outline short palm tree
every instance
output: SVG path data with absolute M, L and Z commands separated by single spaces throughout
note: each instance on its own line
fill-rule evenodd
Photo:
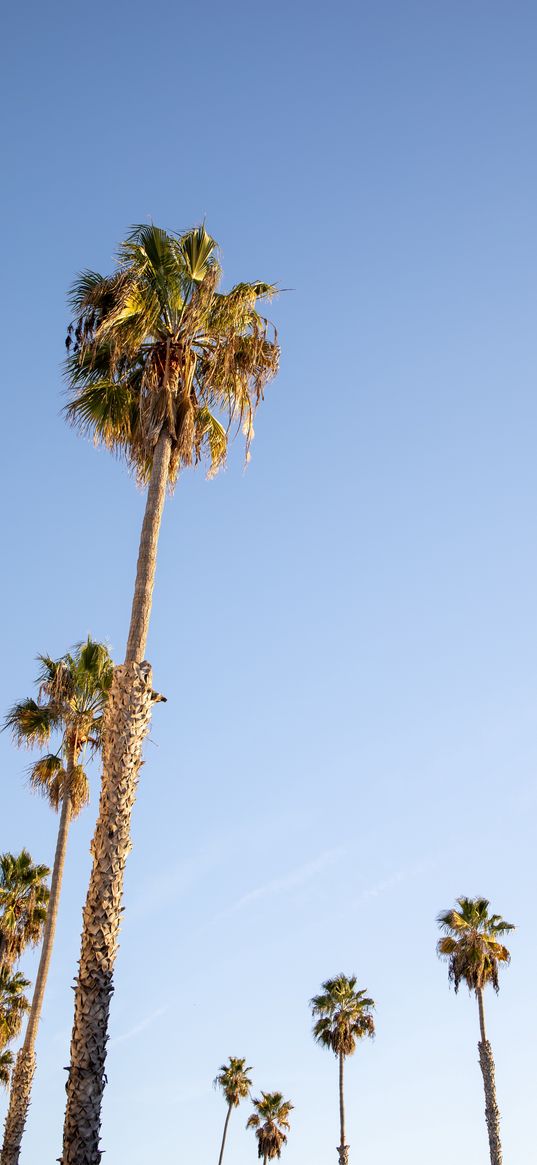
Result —
M 4 967 L 0 972 L 0 1049 L 4 1049 L 8 1043 L 16 1037 L 20 1032 L 24 1017 L 29 1008 L 29 1004 L 25 992 L 30 985 L 20 972 L 14 972 Z
M 25 947 L 29 945 L 35 946 L 40 941 L 46 917 L 49 892 L 46 880 L 51 871 L 44 865 L 35 865 L 27 850 L 23 849 L 19 855 L 8 853 L 0 854 L 0 969 L 4 967 L 10 968 L 19 960 Z
M 109 277 L 85 271 L 74 285 L 71 297 L 74 319 L 67 336 L 68 417 L 75 426 L 124 458 L 147 490 L 125 662 L 115 671 L 103 747 L 103 782 L 99 817 L 92 846 L 93 866 L 85 909 L 79 976 L 77 980 L 62 1165 L 98 1165 L 102 1156 L 99 1143 L 112 979 L 117 950 L 125 864 L 130 847 L 130 826 L 143 740 L 149 728 L 152 688 L 150 665 L 144 660 L 153 595 L 158 539 L 167 487 L 172 487 L 180 471 L 206 457 L 211 476 L 224 464 L 232 426 L 242 427 L 248 449 L 253 433 L 253 417 L 266 383 L 278 370 L 279 347 L 268 322 L 257 310 L 257 301 L 270 297 L 275 289 L 265 282 L 240 283 L 224 294 L 218 290 L 221 273 L 215 243 L 203 226 L 176 236 L 152 225 L 138 226 L 120 246 L 116 269 Z
M 502 1165 L 502 1152 L 500 1134 L 500 1115 L 497 1103 L 495 1083 L 495 1068 L 491 1044 L 487 1038 L 485 1023 L 483 993 L 487 984 L 491 983 L 497 993 L 499 989 L 499 967 L 510 962 L 510 953 L 501 941 L 502 937 L 514 929 L 514 925 L 506 922 L 497 914 L 489 914 L 489 901 L 483 898 L 459 897 L 454 908 L 439 914 L 437 921 L 444 935 L 437 944 L 438 955 L 448 961 L 448 973 L 457 993 L 461 982 L 465 982 L 470 992 L 475 993 L 477 999 L 480 1025 L 479 1058 L 484 1082 L 486 1119 L 488 1134 L 491 1165 Z
M 338 1153 L 340 1165 L 347 1165 L 349 1148 L 345 1140 L 344 1068 L 345 1058 L 354 1053 L 358 1041 L 366 1037 L 374 1037 L 375 1027 L 372 1012 L 375 1005 L 373 1000 L 366 995 L 366 990 L 356 990 L 356 977 L 341 974 L 322 983 L 322 993 L 312 998 L 310 1003 L 314 1019 L 313 1034 L 316 1041 L 334 1052 L 339 1062 L 340 1143 Z
M 73 651 L 56 660 L 41 655 L 37 699 L 29 698 L 15 704 L 6 717 L 6 723 L 18 745 L 43 748 L 55 738 L 56 752 L 44 752 L 29 768 L 30 787 L 45 796 L 52 808 L 59 812 L 59 827 L 43 943 L 24 1042 L 16 1060 L 0 1161 L 2 1165 L 17 1165 L 28 1110 L 35 1067 L 35 1045 L 55 935 L 70 822 L 88 801 L 89 787 L 83 761 L 100 747 L 103 713 L 113 674 L 113 666 L 107 648 L 89 638 Z
M 276 1157 L 280 1158 L 282 1148 L 287 1142 L 286 1131 L 290 1129 L 289 1115 L 294 1106 L 290 1101 L 285 1101 L 281 1092 L 261 1092 L 261 1097 L 253 1100 L 254 1111 L 250 1116 L 245 1127 L 254 1129 L 258 1144 L 258 1157 L 263 1159 L 264 1165 L 270 1160 Z
M 221 1066 L 213 1083 L 222 1090 L 228 1107 L 223 1132 L 218 1165 L 222 1165 L 225 1145 L 229 1121 L 232 1109 L 239 1106 L 241 1100 L 249 1095 L 251 1083 L 248 1073 L 252 1070 L 251 1066 L 246 1066 L 245 1059 L 230 1057 L 228 1063 Z

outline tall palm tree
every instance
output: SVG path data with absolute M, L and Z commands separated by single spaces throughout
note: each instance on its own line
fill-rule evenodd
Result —
M 461 982 L 465 982 L 470 992 L 475 993 L 478 1005 L 480 1036 L 478 1047 L 480 1064 L 484 1083 L 486 1119 L 488 1134 L 491 1165 L 502 1165 L 502 1152 L 500 1136 L 500 1115 L 497 1103 L 495 1081 L 495 1068 L 492 1048 L 486 1034 L 483 993 L 487 984 L 491 983 L 495 991 L 499 991 L 499 965 L 510 963 L 510 953 L 500 939 L 514 929 L 514 925 L 506 922 L 497 914 L 489 914 L 489 901 L 483 898 L 459 897 L 454 908 L 439 914 L 437 921 L 444 935 L 437 944 L 437 953 L 448 961 L 448 974 L 457 992 Z
M 347 1165 L 348 1161 L 349 1147 L 346 1143 L 345 1129 L 344 1082 L 344 1065 L 346 1057 L 352 1055 L 356 1051 L 357 1042 L 365 1037 L 374 1037 L 375 1027 L 372 1012 L 375 1005 L 373 1000 L 366 995 L 366 990 L 356 990 L 356 977 L 341 974 L 322 983 L 322 993 L 312 998 L 310 1002 L 314 1019 L 313 1036 L 317 1042 L 333 1051 L 339 1061 L 339 1099 L 340 1121 L 340 1142 L 338 1153 L 340 1165 Z
M 130 847 L 130 826 L 143 740 L 149 729 L 152 693 L 151 666 L 144 660 L 153 592 L 159 534 L 167 486 L 172 487 L 180 471 L 206 456 L 211 476 L 224 464 L 232 425 L 242 426 L 248 449 L 253 433 L 253 416 L 267 382 L 278 370 L 279 347 L 267 320 L 255 309 L 258 300 L 270 297 L 275 289 L 265 282 L 239 283 L 225 295 L 218 290 L 220 275 L 216 244 L 203 226 L 176 236 L 152 226 L 138 226 L 120 247 L 115 271 L 109 277 L 85 271 L 75 283 L 71 297 L 74 319 L 67 336 L 68 417 L 75 426 L 124 458 L 147 490 L 125 662 L 115 670 L 103 742 L 103 778 L 99 816 L 92 845 L 93 865 L 85 908 L 79 973 L 77 982 L 62 1160 L 64 1165 L 100 1165 L 99 1143 L 109 1010 L 118 942 L 125 863 Z
M 280 1156 L 282 1148 L 287 1142 L 287 1137 L 284 1130 L 290 1130 L 289 1114 L 295 1106 L 289 1101 L 285 1101 L 281 1092 L 261 1092 L 261 1097 L 253 1100 L 254 1111 L 250 1116 L 247 1122 L 247 1128 L 254 1128 L 258 1144 L 258 1157 L 263 1159 L 264 1165 L 267 1165 L 267 1161 Z
M 99 748 L 104 709 L 113 674 L 113 666 L 107 648 L 89 638 L 57 661 L 41 655 L 37 699 L 29 698 L 14 705 L 5 719 L 18 746 L 44 747 L 55 737 L 56 751 L 43 753 L 29 768 L 30 787 L 45 796 L 52 808 L 59 812 L 59 824 L 44 938 L 24 1041 L 16 1059 L 0 1160 L 1 1165 L 17 1165 L 28 1110 L 35 1067 L 35 1045 L 55 935 L 70 823 L 89 799 L 89 787 L 84 765 L 85 758 Z
M 25 1014 L 30 1007 L 25 992 L 30 985 L 20 972 L 13 972 L 4 967 L 0 972 L 0 1050 L 4 1049 L 9 1042 L 19 1034 Z
M 241 1100 L 248 1096 L 252 1082 L 248 1075 L 252 1068 L 246 1065 L 245 1059 L 230 1057 L 228 1063 L 221 1066 L 213 1083 L 222 1090 L 228 1106 L 221 1145 L 218 1165 L 222 1165 L 224 1151 L 229 1121 L 232 1109 L 239 1106 Z
M 45 881 L 51 871 L 44 865 L 34 864 L 28 851 L 23 849 L 19 855 L 8 853 L 0 854 L 0 968 L 11 968 L 19 959 L 26 945 L 37 945 L 41 938 L 46 918 L 49 891 Z

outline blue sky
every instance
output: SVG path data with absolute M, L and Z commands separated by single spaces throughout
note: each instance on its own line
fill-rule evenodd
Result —
M 263 277 L 289 290 L 272 305 L 282 342 L 282 370 L 258 415 L 252 461 L 246 473 L 237 447 L 225 474 L 208 483 L 201 472 L 183 478 L 164 518 L 149 654 L 168 704 L 157 706 L 137 803 L 112 1020 L 103 1134 L 106 1161 L 216 1161 L 225 1109 L 210 1082 L 229 1053 L 253 1063 L 255 1090 L 279 1088 L 296 1104 L 285 1159 L 289 1165 L 337 1161 L 337 1064 L 311 1042 L 307 1001 L 327 975 L 352 971 L 377 1001 L 377 1037 L 347 1065 L 348 1134 L 353 1162 L 449 1165 L 455 1141 L 472 1163 L 487 1160 L 474 1002 L 453 994 L 435 954 L 435 915 L 461 893 L 484 893 L 518 928 L 499 997 L 488 1002 L 507 1161 L 527 1161 L 533 1146 L 531 1068 L 535 1037 L 532 848 L 535 844 L 536 458 L 537 163 L 535 150 L 537 18 L 533 4 L 396 2 L 273 5 L 105 4 L 91 5 L 18 6 L 4 18 L 4 271 L 3 628 L 2 710 L 30 691 L 39 650 L 59 655 L 89 631 L 123 653 L 143 499 L 122 466 L 68 430 L 60 416 L 67 286 L 80 267 L 109 270 L 115 246 L 134 221 L 182 229 L 202 219 L 222 245 L 225 282 Z M 73 827 L 58 936 L 38 1049 L 38 1072 L 23 1158 L 27 1165 L 59 1154 L 75 971 L 99 776 L 94 772 L 92 806 Z M 2 850 L 28 846 L 37 860 L 52 860 L 56 820 L 24 787 L 25 760 L 2 735 Z M 229 1159 L 245 1165 L 256 1153 L 244 1106 L 230 1130 Z

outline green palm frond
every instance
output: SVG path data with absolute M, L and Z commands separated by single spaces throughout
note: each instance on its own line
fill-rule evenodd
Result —
M 228 1105 L 235 1107 L 239 1106 L 240 1101 L 248 1096 L 252 1082 L 248 1075 L 252 1070 L 252 1066 L 247 1066 L 245 1059 L 230 1057 L 228 1063 L 221 1066 L 213 1082 L 213 1086 L 221 1088 L 227 1101 Z
M 294 1107 L 291 1102 L 284 1100 L 282 1092 L 261 1092 L 261 1097 L 253 1099 L 254 1111 L 248 1119 L 246 1127 L 254 1129 L 258 1144 L 258 1157 L 272 1159 L 281 1156 L 282 1147 L 288 1142 L 284 1130 L 290 1129 L 289 1115 Z
M 210 476 L 224 464 L 232 425 L 236 421 L 246 437 L 247 454 L 253 431 L 253 418 L 267 382 L 278 372 L 279 349 L 275 330 L 257 310 L 257 301 L 270 298 L 277 289 L 267 282 L 239 283 L 226 294 L 217 290 L 220 273 L 216 244 L 203 225 L 180 235 L 172 235 L 151 224 L 135 227 L 119 249 L 117 271 L 107 278 L 84 271 L 70 295 L 75 317 L 69 331 L 66 370 L 69 398 L 65 411 L 70 422 L 96 441 L 125 458 L 142 484 L 147 481 L 158 436 L 165 429 L 171 440 L 170 485 L 181 469 L 207 458 Z
M 28 999 L 24 992 L 31 986 L 29 982 L 20 972 L 12 973 L 8 968 L 1 968 L 0 973 L 0 1050 L 4 1049 L 6 1045 L 20 1033 L 24 1017 L 30 1006 Z
M 490 982 L 495 990 L 499 991 L 499 965 L 510 963 L 510 953 L 498 938 L 514 929 L 514 925 L 506 922 L 499 914 L 489 915 L 489 900 L 482 898 L 459 897 L 455 907 L 438 915 L 437 922 L 444 935 L 437 944 L 437 954 L 448 961 L 448 975 L 457 992 L 462 981 L 466 982 L 469 990 L 479 992 Z
M 103 716 L 113 676 L 113 664 L 106 646 L 89 637 L 57 660 L 45 654 L 38 657 L 40 666 L 37 682 L 39 686 L 38 700 L 28 699 L 15 706 L 7 715 L 5 725 L 11 728 L 16 743 L 33 746 L 47 744 L 53 732 L 58 735 L 57 748 L 40 756 L 29 768 L 30 783 L 33 788 L 45 795 L 53 808 L 58 809 L 68 791 L 70 796 L 72 812 L 76 814 L 88 800 L 88 782 L 81 760 L 82 751 L 87 748 L 91 754 L 100 747 Z
M 7 714 L 4 721 L 4 728 L 11 731 L 15 743 L 19 746 L 33 747 L 47 743 L 53 730 L 57 723 L 57 717 L 55 709 L 37 702 L 33 698 L 28 698 L 14 705 Z
M 374 1037 L 375 1027 L 372 1012 L 375 1006 L 374 1000 L 367 996 L 365 989 L 356 990 L 357 977 L 340 974 L 322 983 L 322 993 L 313 997 L 310 1003 L 314 1020 L 313 1033 L 314 1039 L 320 1044 L 331 1049 L 335 1055 L 352 1055 L 356 1049 L 357 1041 L 365 1037 Z
M 50 872 L 47 866 L 33 863 L 31 856 L 27 850 L 23 850 L 18 856 L 8 853 L 0 854 L 0 968 L 11 968 L 20 957 L 27 944 L 34 945 L 40 941 L 45 920 L 49 895 L 49 891 L 46 880 Z
M 8 1050 L 0 1052 L 0 1086 L 7 1089 L 9 1086 L 10 1078 L 14 1060 L 13 1054 Z

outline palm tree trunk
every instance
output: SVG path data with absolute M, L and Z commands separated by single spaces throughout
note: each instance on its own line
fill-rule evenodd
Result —
M 151 712 L 152 674 L 150 664 L 142 661 L 145 650 L 154 583 L 158 537 L 164 504 L 171 451 L 171 438 L 164 432 L 160 437 L 155 450 L 141 535 L 135 588 L 125 663 L 115 669 L 103 724 L 103 773 L 99 813 L 92 845 L 93 864 L 84 912 L 81 954 L 75 992 L 75 1009 L 67 1090 L 62 1165 L 99 1165 L 101 1159 L 100 1140 L 101 1106 L 106 1078 L 104 1073 L 110 1004 L 113 988 L 113 972 L 118 946 L 125 865 L 131 848 L 130 824 L 142 754 L 143 741 L 149 730 Z
M 227 1133 L 228 1126 L 232 1108 L 232 1104 L 229 1103 L 226 1117 L 225 1121 L 221 1146 L 218 1165 L 222 1165 L 223 1156 Z
M 349 1147 L 345 1142 L 345 1120 L 344 1097 L 344 1055 L 340 1051 L 339 1056 L 339 1098 L 340 1120 L 340 1144 L 338 1148 L 339 1165 L 348 1165 Z
M 35 1045 L 45 992 L 55 935 L 71 817 L 71 800 L 68 790 L 75 758 L 73 749 L 67 767 L 67 790 L 63 798 L 61 811 L 43 942 L 24 1042 L 18 1054 L 12 1076 L 9 1106 L 5 1123 L 4 1138 L 0 1161 L 1 1165 L 18 1165 L 20 1149 L 30 1103 L 32 1084 L 36 1066 Z
M 476 993 L 478 1002 L 481 1040 L 478 1045 L 479 1059 L 484 1082 L 485 1100 L 485 1111 L 489 1143 L 491 1165 L 502 1165 L 502 1151 L 500 1137 L 500 1115 L 497 1103 L 495 1081 L 495 1068 L 491 1044 L 487 1038 L 485 1026 L 483 995 L 482 989 L 478 989 Z

